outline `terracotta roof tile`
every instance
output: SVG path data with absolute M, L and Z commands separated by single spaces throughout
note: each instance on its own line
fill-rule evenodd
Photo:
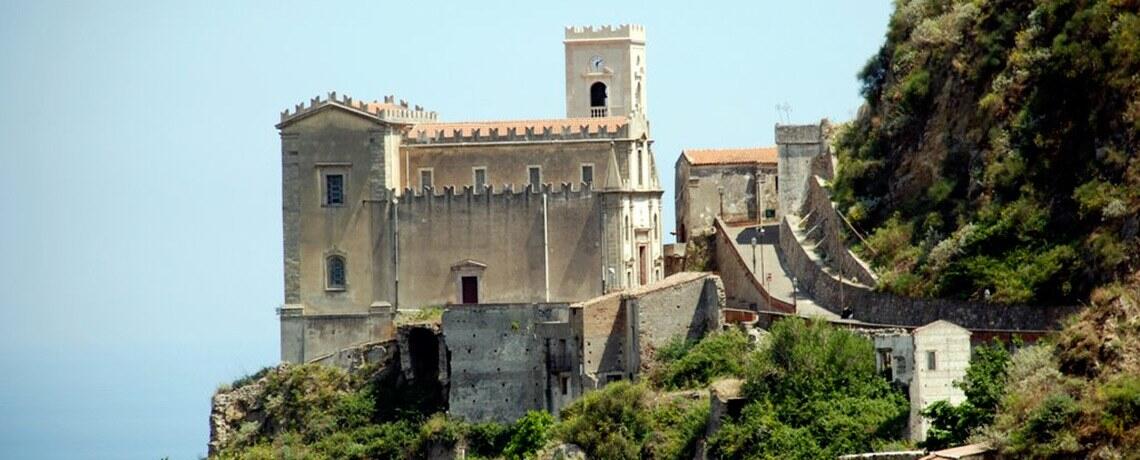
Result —
M 744 148 L 700 149 L 686 149 L 682 153 L 691 165 L 733 164 L 752 163 L 764 163 L 773 164 L 777 163 L 777 147 L 749 147 Z
M 582 126 L 587 126 L 590 133 L 598 133 L 604 126 L 609 133 L 615 133 L 622 127 L 628 124 L 628 119 L 624 117 L 604 117 L 600 118 L 573 118 L 551 119 L 521 120 L 500 120 L 482 121 L 421 123 L 414 126 L 408 136 L 415 139 L 422 133 L 428 137 L 435 137 L 437 133 L 442 132 L 444 137 L 453 137 L 456 130 L 460 131 L 463 137 L 471 136 L 473 131 L 479 129 L 481 135 L 487 135 L 491 129 L 497 129 L 500 135 L 505 135 L 510 128 L 515 128 L 518 135 L 522 135 L 527 128 L 533 128 L 536 133 L 541 133 L 544 128 L 550 128 L 553 132 L 560 133 L 564 126 L 576 131 Z

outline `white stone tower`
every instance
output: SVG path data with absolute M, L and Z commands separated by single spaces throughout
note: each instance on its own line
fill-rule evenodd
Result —
M 569 118 L 646 115 L 646 61 L 645 50 L 646 38 L 644 26 L 635 25 L 607 26 L 598 27 L 569 27 L 565 29 L 566 114 Z

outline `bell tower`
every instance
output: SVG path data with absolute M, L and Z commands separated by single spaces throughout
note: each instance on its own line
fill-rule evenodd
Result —
M 565 28 L 566 115 L 570 118 L 580 118 L 616 116 L 646 115 L 646 59 L 645 52 L 646 38 L 644 26 L 635 25 L 607 26 L 569 27 Z

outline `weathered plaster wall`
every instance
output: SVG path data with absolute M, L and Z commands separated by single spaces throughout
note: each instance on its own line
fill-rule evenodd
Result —
M 449 308 L 443 314 L 442 327 L 450 361 L 449 413 L 470 421 L 487 421 L 512 422 L 530 410 L 556 410 L 553 399 L 561 396 L 561 388 L 550 383 L 558 381 L 550 378 L 552 373 L 557 377 L 578 365 L 576 338 L 571 332 L 568 304 L 501 304 L 497 305 L 466 305 Z M 580 394 L 577 382 L 571 379 L 568 397 Z M 560 344 L 562 339 L 568 341 L 564 349 Z
M 803 125 L 776 125 L 775 130 L 775 139 L 778 151 L 777 175 L 780 185 L 779 192 L 779 208 L 786 213 L 792 213 L 800 209 L 804 200 L 804 185 L 812 174 L 815 158 L 825 153 L 827 148 L 825 132 L 829 129 L 825 120 L 819 124 Z
M 643 371 L 654 357 L 658 349 L 679 336 L 691 340 L 698 340 L 711 330 L 720 330 L 721 310 L 724 300 L 724 288 L 719 276 L 707 273 L 684 272 L 667 278 L 662 281 L 630 293 L 625 305 L 630 308 L 637 326 L 636 342 L 633 348 L 638 350 L 636 367 Z
M 404 195 L 399 203 L 400 270 L 399 305 L 404 308 L 459 303 L 458 280 L 451 267 L 469 258 L 486 265 L 480 281 L 480 303 L 547 302 L 545 268 L 549 264 L 550 301 L 572 301 L 594 297 L 602 292 L 601 277 L 596 268 L 601 266 L 601 226 L 598 202 L 592 192 L 561 187 L 549 191 L 546 200 L 547 217 L 543 218 L 543 194 L 529 192 L 488 194 L 458 193 L 441 190 L 442 195 Z
M 911 440 L 924 441 L 930 422 L 920 415 L 921 410 L 939 400 L 948 400 L 953 406 L 964 402 L 966 398 L 962 389 L 955 387 L 954 382 L 963 379 L 970 360 L 970 332 L 944 320 L 913 330 L 914 356 L 915 367 L 910 388 L 910 398 L 911 406 L 909 427 Z M 929 368 L 928 353 L 934 353 L 935 363 L 934 369 Z
M 612 142 L 605 138 L 575 142 L 545 142 L 481 143 L 405 145 L 402 153 L 407 175 L 403 187 L 421 190 L 419 170 L 430 167 L 436 188 L 446 185 L 461 187 L 475 185 L 473 168 L 486 168 L 486 184 L 500 190 L 509 184 L 516 190 L 522 190 L 529 182 L 528 167 L 541 166 L 541 182 L 551 184 L 572 183 L 577 188 L 582 181 L 581 172 L 582 165 L 593 165 L 594 189 L 599 191 L 607 186 L 620 187 L 622 184 L 606 184 L 611 164 L 611 147 L 618 153 L 628 152 L 633 142 L 627 141 Z
M 366 343 L 394 338 L 395 334 L 392 312 L 390 308 L 384 307 L 365 313 L 348 313 L 333 315 L 303 315 L 298 311 L 283 311 L 281 318 L 281 350 L 282 362 L 304 362 L 323 357 L 343 349 Z
M 718 215 L 727 222 L 759 222 L 761 214 L 767 209 L 775 210 L 779 216 L 776 173 L 776 165 L 754 164 L 690 165 L 683 155 L 677 162 L 677 208 L 678 228 L 685 228 L 685 237 L 713 232 L 713 222 Z M 723 214 L 720 208 L 723 202 Z M 757 199 L 758 190 L 761 196 Z
M 618 292 L 602 296 L 576 305 L 571 309 L 579 311 L 574 316 L 578 323 L 573 327 L 580 332 L 582 339 L 583 385 L 588 388 L 596 388 L 605 383 L 610 376 L 621 379 L 632 378 L 632 369 L 629 365 L 630 356 L 633 356 L 629 315 L 623 304 L 623 293 Z
M 389 126 L 334 108 L 327 108 L 282 129 L 283 218 L 285 275 L 285 304 L 303 306 L 306 314 L 364 313 L 376 298 L 372 277 L 372 207 L 367 201 L 379 197 L 383 189 L 374 187 L 387 179 L 374 170 L 374 165 L 383 164 L 384 143 L 388 138 Z M 348 282 L 343 290 L 326 289 L 325 258 L 334 254 L 345 256 Z M 330 173 L 345 175 L 345 198 L 342 206 L 324 205 L 323 176 Z M 320 222 L 322 225 L 301 225 L 302 222 Z

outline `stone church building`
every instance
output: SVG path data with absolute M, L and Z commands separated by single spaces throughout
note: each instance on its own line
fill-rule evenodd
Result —
M 645 29 L 636 25 L 573 28 L 564 30 L 566 119 L 442 122 L 436 113 L 391 97 L 369 103 L 333 93 L 283 111 L 279 125 L 282 164 L 285 304 L 280 310 L 282 360 L 292 362 L 306 361 L 353 345 L 392 337 L 395 309 L 468 304 L 576 302 L 663 279 L 661 197 L 647 115 Z

